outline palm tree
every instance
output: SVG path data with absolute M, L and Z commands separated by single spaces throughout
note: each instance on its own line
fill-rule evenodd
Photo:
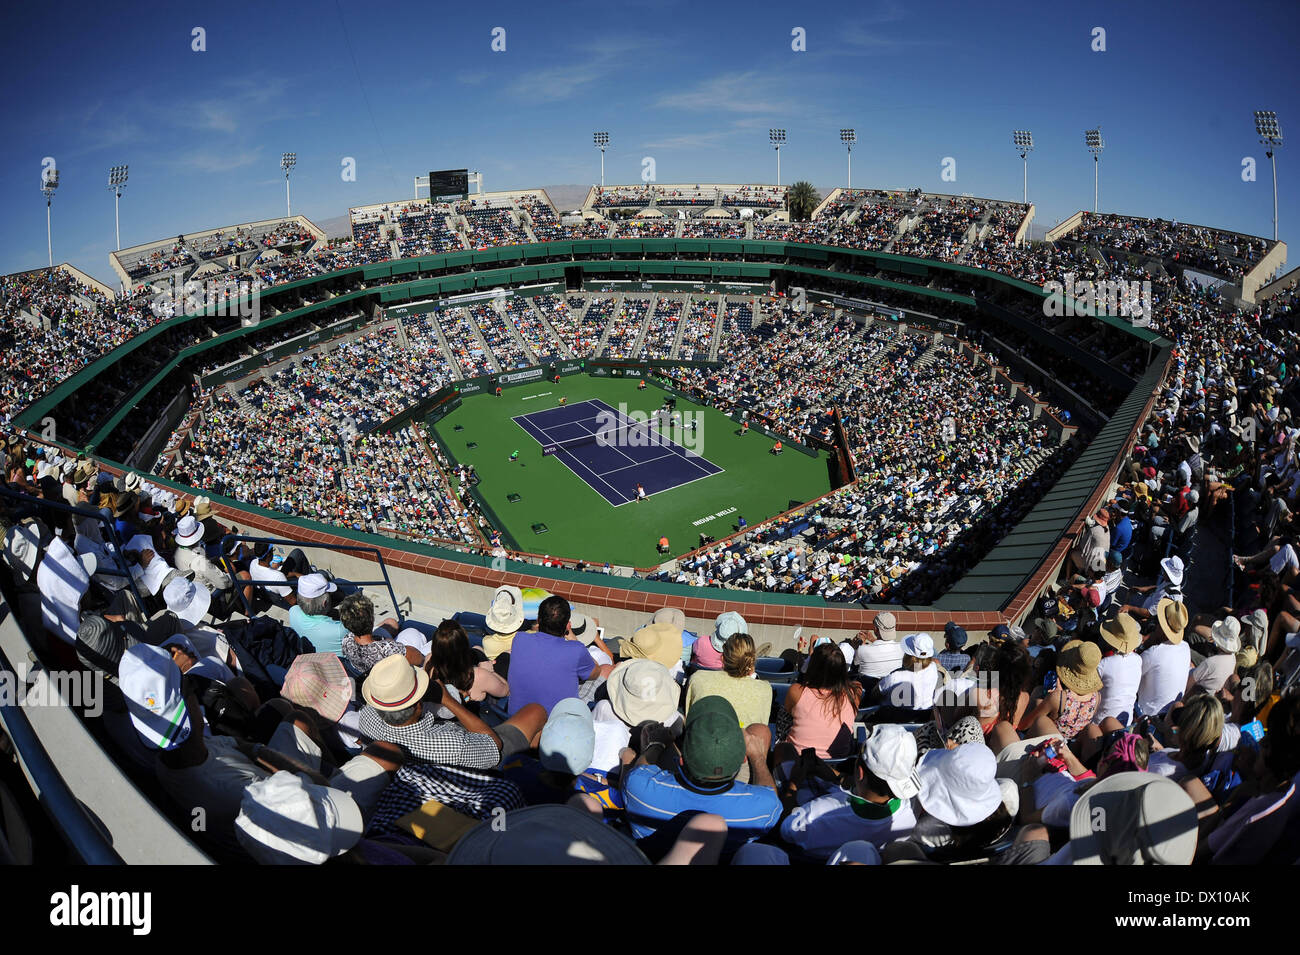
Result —
M 809 181 L 802 180 L 792 184 L 789 188 L 787 194 L 787 205 L 792 221 L 808 221 L 821 200 L 821 196 L 813 185 Z

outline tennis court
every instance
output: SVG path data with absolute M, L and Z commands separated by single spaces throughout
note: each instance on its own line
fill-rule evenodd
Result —
M 663 430 L 631 419 L 598 398 L 585 401 L 512 417 L 515 422 L 541 445 L 543 454 L 555 457 L 610 504 L 616 507 L 635 501 L 638 484 L 642 485 L 648 497 L 724 472 L 722 468 L 673 441 Z

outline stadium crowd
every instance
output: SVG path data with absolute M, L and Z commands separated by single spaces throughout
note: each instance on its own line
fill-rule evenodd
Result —
M 109 690 L 101 707 L 82 715 L 124 771 L 178 823 L 202 809 L 206 823 L 192 836 L 216 861 L 240 864 L 542 864 L 571 862 L 576 843 L 585 863 L 779 865 L 869 864 L 1101 865 L 1292 864 L 1300 855 L 1300 705 L 1290 636 L 1271 633 L 1296 624 L 1289 588 L 1296 576 L 1291 519 L 1272 503 L 1281 486 L 1269 446 L 1241 474 L 1264 468 L 1266 490 L 1244 510 L 1255 545 L 1275 529 L 1285 541 L 1234 562 L 1249 587 L 1236 607 L 1190 610 L 1181 590 L 1185 568 L 1175 556 L 1160 558 L 1160 583 L 1127 604 L 1095 572 L 1099 547 L 1107 565 L 1143 561 L 1143 510 L 1192 466 L 1179 447 L 1197 412 L 1178 399 L 1212 372 L 1189 359 L 1151 425 L 1159 464 L 1142 466 L 1079 541 L 1080 582 L 1064 584 L 1025 628 L 1001 624 L 979 643 L 952 621 L 939 633 L 900 633 L 894 614 L 878 612 L 868 630 L 839 641 L 809 633 L 775 657 L 737 611 L 723 613 L 697 635 L 673 601 L 619 634 L 561 596 L 506 585 L 446 620 L 409 618 L 303 553 L 238 538 L 205 497 L 192 499 L 11 434 L 6 440 L 4 587 L 47 667 L 102 674 Z M 1223 369 L 1261 398 L 1272 385 L 1235 355 Z

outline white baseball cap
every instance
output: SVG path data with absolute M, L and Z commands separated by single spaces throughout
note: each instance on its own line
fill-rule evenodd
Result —
M 902 642 L 903 652 L 917 659 L 927 659 L 933 657 L 935 653 L 934 641 L 928 633 L 914 633 L 905 637 Z
M 879 724 L 873 728 L 864 745 L 861 756 L 863 763 L 870 772 L 887 783 L 893 795 L 901 799 L 912 798 L 920 792 L 921 784 L 917 769 L 918 748 L 915 737 L 900 724 Z
M 138 734 L 146 744 L 164 750 L 175 749 L 187 739 L 191 730 L 190 718 L 180 691 L 181 672 L 168 651 L 160 647 L 144 644 L 137 644 L 124 651 L 119 667 L 119 685 L 125 699 L 132 722 Z
M 298 582 L 297 593 L 298 597 L 311 599 L 322 596 L 326 593 L 337 591 L 337 584 L 332 581 L 326 579 L 324 575 L 319 573 L 313 573 L 302 576 Z

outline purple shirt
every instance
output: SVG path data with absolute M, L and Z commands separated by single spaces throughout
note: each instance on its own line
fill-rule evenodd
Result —
M 540 632 L 520 632 L 515 637 L 511 650 L 508 678 L 510 688 L 508 714 L 513 715 L 528 703 L 540 703 L 548 713 L 560 700 L 577 696 L 579 688 L 595 668 L 595 663 L 585 644 Z

